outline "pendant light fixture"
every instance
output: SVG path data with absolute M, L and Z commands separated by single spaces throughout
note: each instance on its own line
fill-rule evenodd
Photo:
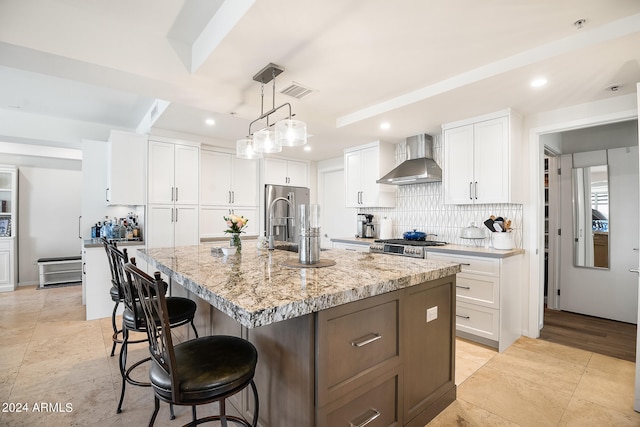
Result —
M 306 124 L 301 121 L 292 119 L 293 116 L 290 103 L 285 103 L 275 108 L 275 77 L 284 71 L 285 69 L 274 64 L 270 63 L 255 75 L 254 74 L 253 80 L 261 83 L 261 115 L 250 123 L 248 136 L 237 141 L 236 146 L 236 153 L 238 157 L 245 158 L 253 158 L 260 157 L 262 153 L 277 153 L 282 151 L 282 146 L 297 146 L 306 144 L 307 140 Z M 272 98 L 272 109 L 264 113 L 264 84 L 273 81 Z M 288 107 L 288 117 L 275 123 L 275 126 L 269 124 L 270 116 L 285 106 Z M 252 133 L 251 129 L 253 124 L 266 118 L 266 126 L 258 131 Z

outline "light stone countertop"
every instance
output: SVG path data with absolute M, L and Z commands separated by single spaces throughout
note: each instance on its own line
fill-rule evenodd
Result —
M 334 260 L 337 265 L 320 268 L 292 268 L 282 265 L 287 260 L 297 261 L 299 254 L 280 250 L 270 251 L 257 249 L 254 243 L 250 241 L 243 245 L 242 253 L 226 257 L 212 254 L 211 249 L 215 244 L 159 249 L 139 249 L 136 255 L 147 262 L 154 269 L 165 273 L 175 282 L 183 286 L 248 328 L 253 328 L 301 316 L 351 302 L 413 286 L 461 272 L 459 265 L 429 260 L 338 250 L 321 251 L 320 260 Z
M 426 252 L 441 253 L 456 255 L 477 256 L 491 258 L 503 258 L 523 254 L 525 253 L 524 249 L 515 248 L 510 250 L 501 250 L 490 248 L 462 245 L 448 244 L 443 246 L 430 246 L 425 248 Z M 365 245 L 367 246 L 375 241 L 375 239 L 367 239 L 352 237 L 347 237 L 343 238 L 332 238 L 331 242 L 341 243 Z

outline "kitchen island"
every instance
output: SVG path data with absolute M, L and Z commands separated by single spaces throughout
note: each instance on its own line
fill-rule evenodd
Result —
M 293 268 L 283 265 L 297 259 L 296 252 L 259 250 L 252 244 L 244 244 L 242 253 L 226 257 L 211 253 L 214 243 L 188 247 L 138 250 L 137 256 L 148 263 L 150 270 L 159 270 L 170 278 L 171 294 L 191 297 L 198 303 L 197 326 L 201 335 L 222 334 L 240 336 L 252 342 L 258 350 L 259 360 L 255 380 L 260 396 L 260 426 L 318 426 L 361 425 L 371 419 L 370 426 L 389 425 L 423 426 L 456 398 L 454 367 L 455 343 L 455 277 L 461 266 L 428 260 L 391 257 L 385 255 L 330 250 L 321 252 L 321 260 L 336 264 L 321 268 Z M 244 392 L 230 401 L 238 411 L 251 416 L 252 402 Z

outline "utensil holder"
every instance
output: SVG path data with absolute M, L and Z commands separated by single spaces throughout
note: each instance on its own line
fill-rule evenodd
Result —
M 492 237 L 493 249 L 505 250 L 514 249 L 515 245 L 512 233 L 510 232 L 492 232 Z

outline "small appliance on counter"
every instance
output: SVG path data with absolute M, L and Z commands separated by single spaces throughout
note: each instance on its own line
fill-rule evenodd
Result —
M 357 232 L 356 237 L 365 238 L 375 238 L 375 228 L 373 222 L 373 214 L 357 214 Z

